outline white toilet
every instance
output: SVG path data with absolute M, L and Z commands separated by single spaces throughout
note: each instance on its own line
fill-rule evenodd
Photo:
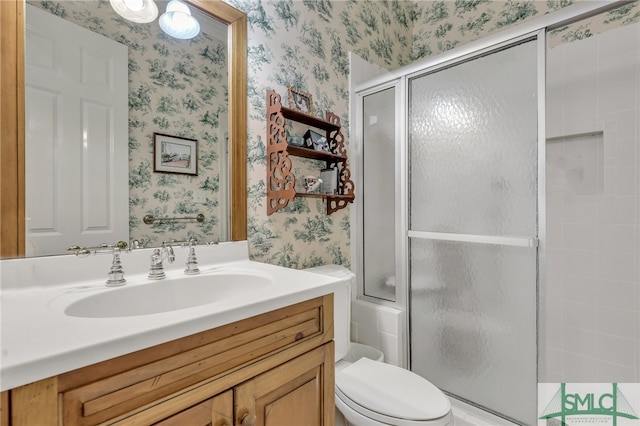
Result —
M 339 287 L 334 296 L 334 327 L 336 354 L 335 395 L 335 406 L 351 426 L 395 425 L 400 426 L 453 426 L 453 419 L 449 398 L 440 390 L 428 381 L 412 372 L 394 365 L 384 363 L 382 352 L 370 347 L 350 342 L 350 325 L 351 287 L 355 275 L 337 264 L 307 269 L 311 272 L 324 274 L 341 279 Z

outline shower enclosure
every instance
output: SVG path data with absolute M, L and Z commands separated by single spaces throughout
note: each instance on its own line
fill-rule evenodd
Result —
M 411 369 L 447 392 L 492 409 L 514 419 L 525 421 L 535 416 L 536 384 L 537 187 L 538 129 L 538 102 L 541 96 L 538 89 L 539 43 L 544 43 L 544 37 L 539 32 L 408 75 L 404 82 L 363 95 L 364 183 L 382 189 L 371 196 L 365 191 L 363 203 L 364 211 L 375 211 L 375 215 L 363 215 L 364 243 L 363 254 L 365 295 L 380 298 L 390 297 L 395 287 L 395 258 L 380 256 L 378 244 L 367 244 L 367 235 L 385 236 L 393 242 L 395 218 L 375 194 L 395 193 L 383 189 L 394 182 L 394 169 L 385 166 L 394 155 L 394 134 L 380 130 L 381 121 L 395 116 L 386 111 L 403 84 L 407 84 L 407 142 L 399 156 L 407 158 L 407 206 L 406 241 L 398 241 L 397 246 L 408 245 L 407 274 L 409 290 Z
M 548 251 L 547 240 L 548 158 L 561 156 L 557 152 L 575 146 L 576 142 L 559 137 L 548 142 L 546 129 L 547 27 L 560 25 L 595 13 L 605 5 L 593 3 L 572 7 L 511 31 L 481 40 L 373 80 L 357 88 L 356 135 L 361 145 L 359 174 L 364 194 L 357 215 L 363 230 L 358 246 L 360 289 L 363 298 L 382 303 L 395 303 L 408 311 L 408 367 L 454 397 L 521 424 L 537 424 L 537 381 L 567 381 L 564 375 L 543 376 L 537 369 L 548 370 L 547 333 L 538 326 L 547 322 L 547 275 Z M 638 167 L 623 170 L 638 181 Z M 589 153 L 598 152 L 597 132 Z M 636 213 L 634 230 L 640 241 Z M 395 247 L 396 256 L 391 256 L 388 247 Z M 637 257 L 639 240 L 632 251 Z M 640 191 L 636 186 L 624 190 Z

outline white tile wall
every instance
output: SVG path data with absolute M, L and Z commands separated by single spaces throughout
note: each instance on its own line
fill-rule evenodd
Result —
M 375 304 L 360 300 L 354 300 L 352 304 L 351 335 L 351 340 L 360 343 L 371 346 L 380 350 L 385 354 L 385 362 L 404 367 L 403 340 L 403 334 L 404 314 L 401 310 L 385 306 Z
M 552 141 L 547 144 L 547 274 L 540 293 L 540 382 L 591 382 L 640 382 L 640 23 L 551 49 L 548 53 L 547 136 L 556 137 L 595 132 L 595 136 Z

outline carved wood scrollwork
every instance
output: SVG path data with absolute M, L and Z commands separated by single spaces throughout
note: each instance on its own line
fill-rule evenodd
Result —
M 332 130 L 328 131 L 330 149 L 332 153 L 345 157 L 345 160 L 337 163 L 331 167 L 338 167 L 339 194 L 345 196 L 354 196 L 355 185 L 351 179 L 351 173 L 347 163 L 348 152 L 344 143 L 344 137 L 341 130 L 341 124 L 339 116 L 331 112 L 326 112 L 326 120 L 334 125 L 338 126 L 338 130 Z M 353 202 L 353 198 L 342 198 L 328 197 L 327 206 L 327 213 L 329 214 L 346 207 L 348 203 Z
M 268 90 L 267 95 L 267 168 L 268 173 L 267 178 L 267 214 L 270 215 L 276 211 L 286 207 L 289 201 L 295 197 L 295 178 L 292 172 L 292 165 L 287 153 L 287 141 L 286 132 L 284 128 L 285 119 L 281 111 L 281 96 L 274 91 Z

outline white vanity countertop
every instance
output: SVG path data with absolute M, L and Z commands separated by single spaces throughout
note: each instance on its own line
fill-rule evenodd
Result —
M 84 259 L 68 256 L 49 258 L 1 261 L 2 292 L 0 296 L 0 392 L 122 355 L 320 296 L 334 292 L 337 279 L 326 276 L 249 261 L 246 242 L 233 242 L 210 247 L 198 246 L 196 251 L 201 270 L 217 272 L 252 271 L 272 279 L 274 283 L 269 286 L 218 302 L 164 313 L 112 318 L 84 318 L 68 316 L 64 312 L 65 303 L 95 293 L 118 290 L 104 285 L 111 257 L 102 255 Z M 146 278 L 151 249 L 143 249 L 130 254 L 121 254 L 128 287 L 150 282 Z M 176 248 L 176 262 L 166 269 L 168 279 L 182 278 L 186 251 Z

